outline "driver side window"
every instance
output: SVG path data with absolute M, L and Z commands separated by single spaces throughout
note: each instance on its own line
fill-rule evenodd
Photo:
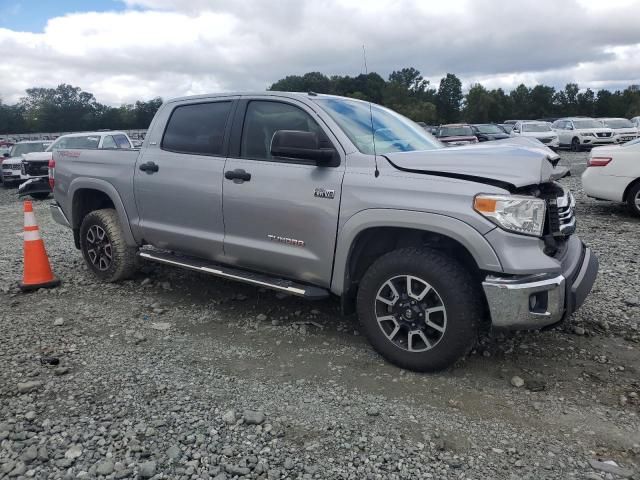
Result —
M 293 105 L 275 101 L 260 101 L 256 100 L 249 103 L 246 111 L 241 141 L 240 157 L 244 158 L 262 160 L 272 160 L 271 149 L 271 143 L 274 133 L 279 130 L 296 130 L 316 133 L 321 139 L 326 138 L 323 131 L 311 116 L 301 109 Z

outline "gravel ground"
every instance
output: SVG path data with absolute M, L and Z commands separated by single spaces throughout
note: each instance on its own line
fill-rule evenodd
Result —
M 588 199 L 582 194 L 579 177 L 587 155 L 563 153 L 563 164 L 570 165 L 574 176 L 564 180 L 576 192 L 580 235 L 598 254 L 602 268 L 593 293 L 568 324 L 551 331 L 487 336 L 467 358 L 445 373 L 426 375 L 399 370 L 378 357 L 359 334 L 355 318 L 340 318 L 336 300 L 312 303 L 239 284 L 154 265 L 146 265 L 133 280 L 114 285 L 98 284 L 86 269 L 68 231 L 51 221 L 46 202 L 35 202 L 36 213 L 54 269 L 63 282 L 60 288 L 28 294 L 17 293 L 15 285 L 22 272 L 22 210 L 13 190 L 0 189 L 0 363 L 0 478 L 170 478 L 469 479 L 640 479 L 640 318 L 638 244 L 640 221 L 628 215 L 622 206 Z M 60 361 L 57 365 L 45 364 L 51 357 Z

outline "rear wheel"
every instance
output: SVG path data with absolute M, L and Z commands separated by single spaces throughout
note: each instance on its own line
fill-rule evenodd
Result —
M 576 137 L 574 137 L 571 142 L 571 151 L 575 152 L 579 152 L 581 148 L 579 139 Z
M 80 229 L 80 245 L 85 262 L 95 275 L 103 281 L 112 282 L 128 278 L 133 274 L 137 266 L 137 248 L 128 246 L 118 220 L 117 213 L 112 209 L 104 209 L 91 212 L 84 217 Z
M 639 182 L 632 186 L 627 195 L 627 204 L 631 212 L 637 216 L 640 216 L 640 182 Z
M 379 259 L 367 270 L 360 284 L 357 301 L 358 313 L 364 332 L 374 348 L 389 361 L 403 368 L 418 371 L 435 371 L 444 369 L 469 352 L 476 340 L 483 312 L 481 298 L 473 278 L 465 268 L 454 260 L 437 251 L 426 249 L 407 248 L 390 252 Z

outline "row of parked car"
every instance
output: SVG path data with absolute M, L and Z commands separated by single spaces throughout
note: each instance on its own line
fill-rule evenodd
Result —
M 630 120 L 622 118 L 607 118 L 568 117 L 557 119 L 553 122 L 538 120 L 508 120 L 501 124 L 452 124 L 442 125 L 438 127 L 421 124 L 424 128 L 435 136 L 443 143 L 448 146 L 459 146 L 488 141 L 499 140 L 514 137 L 525 137 L 537 139 L 551 149 L 566 148 L 577 151 L 603 145 L 619 144 L 631 141 L 640 137 L 640 116 Z
M 52 158 L 54 150 L 69 149 L 129 149 L 137 147 L 136 143 L 130 139 L 126 133 L 121 131 L 100 131 L 69 134 L 58 137 L 55 141 L 47 140 L 38 140 L 20 141 L 12 145 L 8 151 L 3 152 L 0 158 L 1 175 L 0 180 L 4 187 L 9 187 L 19 185 L 18 190 L 20 196 L 30 195 L 33 199 L 46 199 L 52 191 L 48 181 L 49 171 L 49 163 Z

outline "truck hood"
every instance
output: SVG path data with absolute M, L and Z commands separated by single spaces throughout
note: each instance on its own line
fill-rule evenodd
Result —
M 47 161 L 52 159 L 52 152 L 32 152 L 27 154 L 23 155 L 24 160 L 29 161 Z
M 489 143 L 477 144 L 450 149 L 437 149 L 425 151 L 400 152 L 383 154 L 395 168 L 405 171 L 455 178 L 498 186 L 512 191 L 522 187 L 548 182 L 561 178 L 567 174 L 567 170 L 556 166 L 560 158 L 557 154 L 534 139 L 528 138 L 512 138 Z

